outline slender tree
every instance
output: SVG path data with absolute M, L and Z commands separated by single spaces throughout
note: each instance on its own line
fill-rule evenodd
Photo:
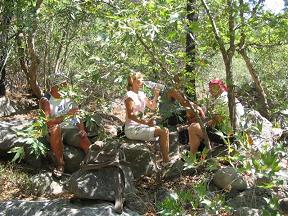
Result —
M 2 14 L 1 15 L 1 19 L 0 46 L 0 51 L 1 49 L 0 58 L 0 72 L 1 76 L 0 83 L 0 97 L 5 96 L 6 92 L 6 65 L 9 53 L 9 32 L 11 20 L 13 16 L 14 0 L 10 0 L 12 1 L 3 1 L 3 4 L 1 10 Z
M 190 84 L 188 90 L 186 87 L 186 94 L 194 100 L 196 100 L 196 83 L 195 79 L 196 73 L 195 75 L 195 70 L 196 62 L 195 64 L 196 56 L 196 34 L 194 34 L 190 27 L 190 24 L 192 24 L 198 21 L 198 16 L 197 12 L 196 7 L 197 0 L 187 0 L 187 19 L 188 25 L 186 39 L 186 53 L 187 57 L 186 68 L 186 72 L 188 72 L 189 84 Z
M 232 63 L 233 57 L 235 53 L 236 48 L 235 41 L 235 16 L 234 5 L 233 7 L 234 1 L 232 0 L 227 0 L 226 9 L 227 7 L 228 13 L 228 22 L 227 26 L 229 34 L 228 42 L 229 44 L 227 47 L 222 36 L 221 35 L 217 26 L 214 18 L 205 0 L 201 0 L 202 3 L 209 18 L 215 38 L 218 44 L 224 62 L 226 73 L 226 81 L 228 88 L 228 95 L 229 103 L 228 101 L 229 111 L 229 116 L 231 121 L 231 125 L 234 131 L 236 127 L 235 106 L 234 80 L 232 68 Z

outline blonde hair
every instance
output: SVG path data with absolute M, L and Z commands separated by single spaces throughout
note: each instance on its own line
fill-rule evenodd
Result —
M 140 72 L 133 72 L 135 73 L 131 73 L 128 77 L 127 82 L 127 87 L 126 87 L 128 91 L 132 90 L 132 86 L 134 81 L 137 80 L 142 79 L 140 78 L 144 78 L 144 75 Z

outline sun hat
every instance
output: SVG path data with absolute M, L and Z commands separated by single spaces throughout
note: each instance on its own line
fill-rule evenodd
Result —
M 57 72 L 49 76 L 49 80 L 51 87 L 54 86 L 56 86 L 68 80 L 68 79 L 67 75 L 63 72 Z

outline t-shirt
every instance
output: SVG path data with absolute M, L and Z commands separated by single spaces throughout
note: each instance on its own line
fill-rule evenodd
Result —
M 50 99 L 49 100 L 51 112 L 51 116 L 54 117 L 58 117 L 67 114 L 68 111 L 73 108 L 77 107 L 76 105 L 71 99 L 67 98 L 55 98 L 51 95 Z M 70 128 L 75 127 L 77 123 L 81 122 L 76 118 L 74 117 L 64 120 L 61 124 L 60 123 L 61 127 Z
M 143 115 L 146 107 L 146 96 L 144 92 L 140 91 L 137 92 L 139 93 L 136 93 L 132 91 L 128 91 L 125 96 L 124 100 L 128 99 L 126 98 L 130 98 L 132 99 L 134 103 L 133 112 L 134 115 L 139 115 L 141 112 Z M 140 124 L 128 118 L 127 111 L 126 113 L 126 118 L 125 125 L 138 125 Z
M 218 123 L 217 127 L 224 132 L 228 132 L 231 131 L 229 119 L 229 115 L 228 98 L 228 93 L 224 91 L 221 95 L 216 98 L 213 98 L 211 99 L 212 103 L 212 113 L 214 114 L 218 114 L 222 116 L 224 116 L 224 120 L 219 124 Z M 240 127 L 241 119 L 244 114 L 244 108 L 242 104 L 237 100 L 239 99 L 235 99 L 236 106 L 235 109 L 236 124 L 236 128 L 238 128 Z

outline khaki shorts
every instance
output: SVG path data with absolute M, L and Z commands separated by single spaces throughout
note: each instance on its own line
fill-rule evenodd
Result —
M 151 141 L 157 140 L 157 137 L 154 136 L 155 131 L 155 127 L 151 127 L 147 125 L 139 124 L 141 125 L 125 125 L 125 131 L 124 129 L 125 134 L 128 139 L 136 140 Z

